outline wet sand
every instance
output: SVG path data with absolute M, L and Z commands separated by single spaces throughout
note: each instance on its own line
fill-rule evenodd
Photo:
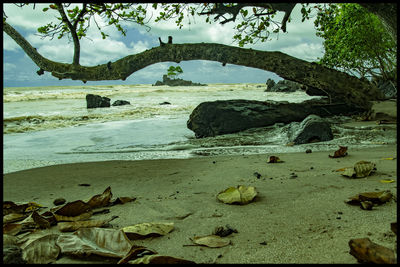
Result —
M 392 200 L 369 211 L 344 203 L 348 198 L 362 192 L 389 190 L 397 197 L 397 159 L 389 160 L 384 158 L 398 158 L 396 145 L 383 145 L 364 149 L 348 148 L 348 155 L 341 158 L 329 158 L 335 152 L 291 153 L 276 153 L 283 163 L 267 164 L 270 154 L 242 156 L 222 156 L 184 159 L 90 162 L 49 166 L 15 172 L 3 175 L 3 200 L 22 202 L 34 201 L 47 207 L 53 207 L 52 200 L 62 197 L 69 201 L 84 200 L 101 193 L 110 185 L 114 197 L 125 196 L 137 197 L 135 201 L 111 207 L 111 213 L 95 216 L 99 219 L 120 216 L 109 224 L 117 229 L 138 223 L 159 221 L 175 223 L 175 229 L 166 236 L 149 238 L 132 242 L 157 251 L 161 255 L 179 257 L 199 263 L 357 263 L 356 259 L 350 255 L 348 243 L 350 239 L 367 237 L 378 244 L 395 249 L 396 237 L 390 230 L 390 223 L 397 221 L 397 201 Z M 258 193 L 254 201 L 246 205 L 229 205 L 218 201 L 215 195 L 228 187 L 238 185 L 254 186 Z M 239 231 L 226 237 L 231 240 L 231 244 L 221 248 L 212 248 L 197 246 L 185 246 L 192 243 L 189 238 L 211 234 L 216 226 L 223 226 L 227 224 Z M 349 179 L 334 170 L 351 166 L 362 160 L 375 162 L 377 170 L 366 178 Z M 77 263 L 90 261 L 62 256 L 56 263 Z M 394 179 L 394 183 L 381 183 L 381 179 Z M 83 183 L 90 184 L 87 188 L 78 185 Z M 261 174 L 260 178 L 255 177 L 254 172 Z

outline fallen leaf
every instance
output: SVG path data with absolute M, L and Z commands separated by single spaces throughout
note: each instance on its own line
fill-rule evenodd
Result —
M 136 198 L 134 197 L 119 197 L 110 203 L 112 204 L 110 205 L 124 204 L 128 202 L 130 202 L 136 200 Z
M 81 228 L 100 227 L 102 227 L 109 223 L 110 221 L 114 219 L 114 216 L 113 218 L 104 220 L 87 220 L 83 221 L 65 222 L 61 222 L 57 224 L 58 229 L 62 232 L 71 232 L 77 230 Z
M 185 260 L 185 259 L 168 256 L 158 255 L 146 255 L 144 256 L 128 262 L 130 264 L 195 264 L 195 262 L 189 260 Z
M 257 194 L 255 187 L 249 186 L 240 185 L 236 187 L 230 187 L 225 190 L 221 192 L 217 195 L 217 199 L 226 204 L 247 204 L 251 202 Z
M 396 260 L 395 255 L 393 250 L 375 243 L 368 238 L 361 238 L 357 239 L 350 239 L 349 244 L 350 249 L 349 253 L 357 259 L 361 263 L 365 263 L 388 264 L 395 264 Z
M 36 223 L 39 228 L 44 229 L 50 228 L 50 223 L 47 219 L 40 215 L 35 211 L 32 214 L 32 218 L 35 223 Z
M 192 242 L 193 242 L 198 245 L 201 245 L 214 248 L 217 248 L 226 246 L 230 244 L 230 240 L 228 239 L 226 239 L 216 235 L 209 235 L 207 236 L 197 236 L 193 237 Z
M 3 249 L 6 246 L 12 245 L 16 245 L 17 247 L 18 243 L 18 238 L 14 236 L 9 234 L 4 234 L 3 232 Z
M 22 229 L 23 227 L 23 225 L 19 223 L 6 223 L 8 224 L 3 224 L 3 234 L 14 235 L 18 234 Z
M 157 254 L 157 252 L 146 248 L 147 247 L 133 245 L 131 249 L 127 255 L 119 261 L 118 262 L 117 264 L 125 264 L 132 260 L 134 260 L 136 259 L 144 256 L 144 254 L 149 255 Z
M 92 215 L 93 212 L 90 210 L 88 211 L 76 216 L 66 216 L 55 214 L 54 215 L 55 218 L 57 222 L 61 222 L 65 221 L 70 222 L 81 221 L 89 219 Z
M 27 261 L 28 264 L 46 264 L 55 262 L 60 252 L 60 248 L 56 245 L 56 241 L 59 235 L 57 234 L 49 234 L 36 239 L 29 243 L 21 245 L 23 259 Z
M 155 236 L 165 235 L 170 232 L 174 229 L 174 223 L 167 223 L 151 222 L 149 223 L 142 223 L 131 226 L 123 227 L 122 229 L 127 236 L 131 239 L 143 238 L 144 237 L 152 236 L 157 235 Z
M 280 158 L 276 156 L 270 156 L 269 161 L 268 159 L 267 163 L 281 163 L 285 161 L 280 160 Z
M 57 244 L 61 249 L 61 253 L 66 254 L 80 256 L 87 256 L 93 254 L 106 257 L 119 258 L 125 257 L 131 249 L 132 243 L 122 230 L 103 228 L 82 228 L 71 234 L 63 234 L 58 237 Z
M 15 213 L 11 213 L 4 216 L 3 217 L 3 224 L 8 223 L 19 221 L 20 221 L 28 217 L 29 215 L 27 214 Z
M 393 160 L 397 158 L 388 157 L 390 158 L 382 158 L 382 160 Z
M 352 167 L 344 168 L 343 174 L 342 172 L 341 175 L 346 176 L 350 178 L 354 177 L 357 178 L 363 178 L 368 176 L 373 172 L 376 170 L 376 164 L 371 162 L 365 161 L 359 161 Z
M 57 209 L 54 213 L 55 215 L 59 215 L 73 217 L 80 215 L 90 210 L 91 210 L 91 206 L 81 200 L 77 200 L 77 201 L 70 202 L 65 204 L 61 207 Z
M 383 183 L 391 183 L 395 182 L 395 180 L 389 179 L 381 179 L 380 182 Z
M 110 200 L 112 196 L 111 187 L 109 187 L 111 186 L 107 187 L 103 193 L 98 195 L 93 196 L 87 203 L 92 209 L 100 207 L 103 207 L 108 205 Z
M 343 157 L 347 155 L 347 147 L 341 146 L 338 147 L 340 148 L 336 151 L 335 151 L 333 156 L 329 155 L 327 155 L 331 158 L 334 158 Z
M 17 204 L 11 201 L 4 201 L 3 204 L 3 216 L 12 213 L 18 213 L 22 214 L 23 213 L 28 213 L 39 209 L 43 206 L 34 202 L 23 203 L 21 204 Z
M 348 204 L 356 205 L 361 202 L 366 201 L 370 201 L 375 204 L 382 204 L 388 202 L 393 196 L 389 189 L 388 191 L 370 192 L 366 192 L 360 193 L 352 197 L 350 197 L 348 201 L 345 202 Z

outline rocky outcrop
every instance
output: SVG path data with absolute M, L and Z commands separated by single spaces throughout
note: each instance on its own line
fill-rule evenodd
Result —
M 170 79 L 167 75 L 163 75 L 163 81 L 158 81 L 152 86 L 159 86 L 163 85 L 174 86 L 207 86 L 207 84 L 195 83 L 177 78 L 178 79 Z
M 130 105 L 130 102 L 125 100 L 117 100 L 113 102 L 112 106 L 117 106 L 126 105 Z
M 93 108 L 106 107 L 110 107 L 110 98 L 99 96 L 101 95 L 87 94 L 86 96 L 87 108 Z
M 187 126 L 190 130 L 194 131 L 197 138 L 205 137 L 238 132 L 251 128 L 270 126 L 276 123 L 281 123 L 300 122 L 309 115 L 314 114 L 323 117 L 338 115 L 345 115 L 358 114 L 366 111 L 366 110 L 354 108 L 343 103 L 330 104 L 325 100 L 310 100 L 299 103 L 269 101 L 239 100 L 221 100 L 201 103 L 193 110 L 187 122 Z
M 286 92 L 284 93 L 294 92 L 298 90 L 302 90 L 305 86 L 302 85 L 296 82 L 291 81 L 287 80 L 282 80 L 277 83 L 273 85 L 272 84 L 270 81 L 271 88 L 269 85 L 268 87 L 268 80 L 267 83 L 267 89 L 264 91 L 267 92 Z
M 266 90 L 264 91 L 268 91 L 275 86 L 276 82 L 275 84 L 275 81 L 269 78 L 266 83 Z
M 333 139 L 333 134 L 329 123 L 317 115 L 311 114 L 304 119 L 301 123 L 297 122 L 291 123 L 288 132 L 288 139 L 296 145 L 317 142 L 328 141 Z

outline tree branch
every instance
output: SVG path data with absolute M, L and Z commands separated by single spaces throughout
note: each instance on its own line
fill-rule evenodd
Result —
M 73 39 L 74 44 L 74 48 L 73 65 L 79 65 L 80 53 L 80 44 L 78 36 L 76 32 L 76 28 L 77 22 L 75 23 L 75 27 L 73 26 L 67 17 L 65 13 L 63 8 L 62 3 L 58 3 L 60 4 L 55 4 L 61 16 L 63 21 L 68 27 L 70 31 L 71 35 Z

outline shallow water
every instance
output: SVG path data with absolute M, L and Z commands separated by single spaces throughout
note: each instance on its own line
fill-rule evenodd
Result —
M 4 173 L 36 167 L 65 163 L 111 160 L 131 160 L 198 157 L 210 155 L 233 155 L 267 153 L 298 152 L 310 148 L 315 151 L 335 151 L 339 145 L 362 147 L 378 146 L 384 143 L 396 144 L 396 131 L 394 126 L 382 125 L 362 125 L 350 124 L 345 127 L 336 123 L 352 121 L 347 117 L 331 118 L 334 140 L 290 147 L 287 135 L 289 125 L 277 124 L 265 128 L 249 129 L 239 133 L 196 139 L 193 132 L 186 127 L 186 123 L 192 110 L 201 102 L 208 101 L 230 99 L 275 100 L 279 101 L 300 102 L 312 98 L 301 92 L 289 93 L 266 93 L 262 84 L 214 84 L 206 87 L 153 87 L 149 85 L 80 87 L 6 88 L 5 92 L 3 136 Z M 86 109 L 85 93 L 94 93 L 111 98 L 111 102 L 120 99 L 131 101 L 131 105 L 106 108 Z M 158 105 L 166 100 L 172 105 Z

